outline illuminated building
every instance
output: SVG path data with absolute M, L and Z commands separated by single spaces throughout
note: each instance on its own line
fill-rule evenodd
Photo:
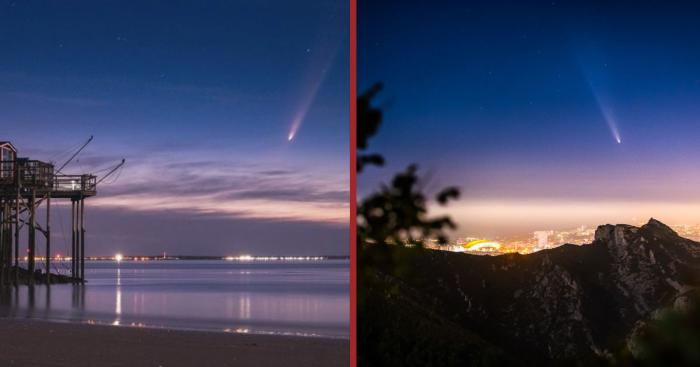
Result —
M 495 252 L 501 250 L 501 244 L 497 242 L 493 241 L 485 240 L 476 240 L 467 243 L 463 245 L 464 251 L 490 252 Z
M 550 248 L 549 243 L 549 236 L 554 234 L 553 233 L 555 232 L 551 231 L 535 231 L 534 234 L 534 238 L 537 240 L 537 244 L 536 248 L 537 250 L 541 250 Z

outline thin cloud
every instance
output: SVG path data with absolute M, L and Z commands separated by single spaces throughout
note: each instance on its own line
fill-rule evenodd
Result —
M 156 210 L 166 211 L 179 210 L 224 215 L 231 217 L 306 221 L 336 223 L 346 223 L 349 217 L 348 190 L 342 178 L 334 178 L 310 169 L 271 169 L 266 165 L 241 162 L 212 161 L 166 162 L 162 156 L 145 161 L 138 161 L 130 165 L 116 183 L 99 187 L 100 195 L 93 200 L 93 205 L 104 207 L 117 207 L 133 211 Z

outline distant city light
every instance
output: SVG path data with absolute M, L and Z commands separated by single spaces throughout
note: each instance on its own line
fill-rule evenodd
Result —
M 326 257 L 320 256 L 260 256 L 243 255 L 239 256 L 228 256 L 223 258 L 224 260 L 229 261 L 317 261 L 326 260 Z
M 582 225 L 575 228 L 541 230 L 509 235 L 487 240 L 482 238 L 469 236 L 457 238 L 444 245 L 439 244 L 437 239 L 425 239 L 425 248 L 435 250 L 466 253 L 476 255 L 496 255 L 512 253 L 526 254 L 554 248 L 565 244 L 584 245 L 591 244 L 595 238 L 596 227 Z M 700 241 L 700 224 L 670 224 L 668 225 L 682 237 L 695 241 Z M 642 226 L 644 222 L 631 221 L 633 225 Z
M 121 253 L 117 253 L 114 257 L 114 260 L 118 262 L 121 262 L 123 259 L 123 255 Z
M 481 240 L 475 240 L 467 243 L 463 245 L 464 249 L 468 251 L 477 251 L 486 252 L 497 251 L 501 249 L 501 244 L 495 241 Z

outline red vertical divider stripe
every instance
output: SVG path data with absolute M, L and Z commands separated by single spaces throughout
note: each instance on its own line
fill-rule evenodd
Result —
M 350 247 L 350 366 L 355 367 L 357 363 L 357 271 L 356 221 L 357 217 L 356 196 L 356 113 L 357 87 L 356 79 L 357 13 L 356 14 L 357 7 L 356 0 L 350 0 L 350 66 L 349 81 L 350 91 L 349 95 L 350 99 L 350 147 L 349 151 L 350 155 Z

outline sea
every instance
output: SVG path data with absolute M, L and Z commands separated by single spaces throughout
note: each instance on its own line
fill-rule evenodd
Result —
M 317 260 L 234 261 L 218 260 L 85 261 L 86 284 L 62 284 L 0 287 L 0 317 L 24 318 L 54 321 L 141 327 L 201 330 L 240 333 L 284 335 L 349 339 L 349 260 Z

